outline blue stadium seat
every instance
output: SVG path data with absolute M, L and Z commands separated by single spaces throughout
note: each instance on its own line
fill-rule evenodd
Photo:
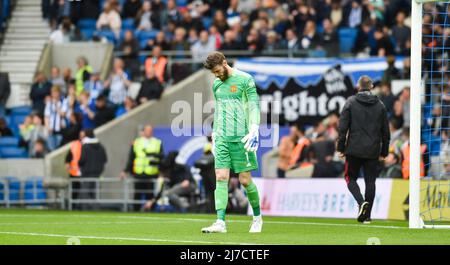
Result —
M 0 137 L 0 147 L 17 147 L 19 143 L 19 139 L 15 137 Z
M 13 202 L 21 200 L 20 199 L 20 195 L 21 183 L 19 179 L 15 177 L 1 177 L 1 179 L 7 181 L 9 190 L 9 200 Z
M 96 29 L 82 29 L 80 30 L 81 32 L 87 40 L 91 40 L 94 34 L 95 30 Z
M 134 19 L 130 18 L 132 19 L 128 18 L 130 19 L 124 19 L 122 22 L 122 30 L 135 30 Z
M 26 148 L 10 147 L 0 147 L 0 156 L 3 158 L 28 158 L 28 154 L 25 149 Z
M 211 26 L 212 22 L 212 18 L 208 17 L 204 17 L 203 16 L 202 21 L 204 28 L 208 29 Z
M 342 28 L 338 31 L 340 46 L 340 51 L 343 53 L 347 53 L 351 52 L 355 42 L 357 34 L 357 29 L 351 28 Z
M 135 32 L 135 36 L 138 40 L 140 44 L 141 43 L 145 40 L 146 41 L 150 39 L 155 39 L 159 31 L 157 30 L 138 30 Z
M 176 0 L 176 3 L 178 7 L 186 7 L 188 3 L 188 1 L 186 0 Z
M 19 125 L 23 123 L 25 119 L 28 115 L 21 114 L 17 114 L 15 115 L 11 115 L 10 120 L 9 126 L 13 132 L 16 137 L 19 137 Z
M 24 199 L 27 204 L 39 205 L 43 203 L 38 203 L 32 201 L 36 200 L 42 200 L 46 199 L 46 194 L 44 189 L 43 188 L 43 179 L 38 177 L 32 177 L 28 179 L 27 179 L 25 183 L 24 192 Z
M 77 26 L 81 29 L 96 29 L 96 20 L 94 19 L 80 19 L 77 24 Z
M 147 58 L 147 55 L 139 55 L 139 60 L 141 64 L 144 64 Z
M 32 111 L 31 107 L 29 106 L 21 106 L 19 107 L 14 107 L 9 110 L 11 110 L 11 114 L 12 116 L 17 115 L 30 115 Z
M 103 30 L 99 31 L 95 31 L 95 33 L 94 34 L 100 37 L 104 37 L 110 42 L 114 44 L 116 44 L 116 37 L 114 33 L 110 30 Z

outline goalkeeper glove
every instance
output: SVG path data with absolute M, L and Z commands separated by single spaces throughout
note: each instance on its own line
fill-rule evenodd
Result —
M 244 146 L 244 147 L 247 151 L 248 152 L 256 152 L 258 148 L 259 142 L 259 126 L 255 124 L 252 124 L 251 126 L 248 134 L 242 138 L 241 142 L 246 144 Z

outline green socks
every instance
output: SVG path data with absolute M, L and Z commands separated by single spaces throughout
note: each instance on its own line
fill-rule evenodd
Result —
M 246 190 L 247 196 L 250 204 L 253 210 L 253 214 L 254 216 L 258 216 L 261 214 L 260 211 L 260 201 L 258 191 L 256 185 L 252 182 L 245 188 Z
M 228 200 L 228 181 L 216 181 L 216 188 L 214 193 L 215 197 L 215 208 L 217 212 L 217 218 L 221 220 L 225 221 L 225 217 Z M 253 216 L 260 216 L 260 201 L 257 186 L 252 182 L 246 187 L 245 187 L 248 199 L 251 206 L 253 210 Z
M 215 197 L 215 208 L 217 212 L 217 218 L 221 220 L 225 221 L 225 216 L 228 200 L 228 181 L 216 181 L 216 188 L 214 193 Z

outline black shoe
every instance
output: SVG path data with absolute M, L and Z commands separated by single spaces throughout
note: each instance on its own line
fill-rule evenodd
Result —
M 370 217 L 367 217 L 363 222 L 363 224 L 371 224 L 371 220 L 372 221 Z
M 368 211 L 369 203 L 368 202 L 364 202 L 360 205 L 359 209 L 357 221 L 360 222 L 362 222 L 367 219 L 368 215 Z

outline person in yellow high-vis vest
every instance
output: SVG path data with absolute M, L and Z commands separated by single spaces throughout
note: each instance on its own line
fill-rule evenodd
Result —
M 141 136 L 134 140 L 130 150 L 127 166 L 121 174 L 121 178 L 125 178 L 128 174 L 132 174 L 135 180 L 134 187 L 134 200 L 136 201 L 133 208 L 135 211 L 140 210 L 145 202 L 153 198 L 154 181 L 159 176 L 159 168 L 163 155 L 163 149 L 161 140 L 153 136 L 153 129 L 151 125 L 146 125 L 143 129 Z
M 87 59 L 84 57 L 80 57 L 77 59 L 77 63 L 78 69 L 75 75 L 76 93 L 78 97 L 84 89 L 84 83 L 89 80 L 92 73 L 93 73 L 93 69 L 92 68 L 88 63 Z

